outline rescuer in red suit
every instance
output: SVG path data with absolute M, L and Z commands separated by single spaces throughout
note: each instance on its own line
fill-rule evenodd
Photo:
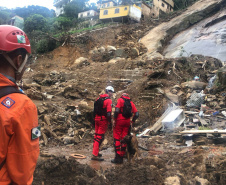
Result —
M 129 95 L 125 93 L 123 93 L 121 97 L 117 100 L 117 104 L 115 108 L 113 126 L 113 133 L 115 149 L 115 158 L 110 162 L 119 164 L 123 163 L 123 157 L 125 154 L 126 149 L 126 145 L 125 143 L 121 143 L 121 140 L 128 134 L 130 126 L 132 125 L 139 116 L 139 113 L 136 108 L 134 104 L 130 99 Z M 123 114 L 124 102 L 127 100 L 125 99 L 130 100 L 131 105 L 131 117 L 127 117 L 124 117 Z M 132 120 L 131 122 L 131 118 L 132 117 L 133 117 Z
M 91 159 L 92 160 L 103 161 L 102 155 L 99 152 L 99 148 L 104 139 L 104 135 L 107 130 L 108 126 L 111 127 L 112 127 L 111 119 L 112 105 L 112 100 L 110 99 L 112 96 L 114 92 L 114 88 L 112 86 L 108 86 L 105 90 L 105 94 L 101 94 L 94 104 L 94 109 L 95 127 L 95 132 L 93 146 L 93 155 Z M 97 106 L 101 104 L 96 105 L 96 103 L 98 100 L 102 100 L 101 108 Z

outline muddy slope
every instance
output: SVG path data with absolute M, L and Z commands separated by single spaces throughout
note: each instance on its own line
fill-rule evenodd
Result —
M 221 8 L 225 6 L 225 1 L 223 0 L 211 1 L 213 0 L 201 0 L 196 3 L 190 7 L 183 13 L 175 18 L 166 23 L 163 23 L 153 29 L 142 38 L 141 41 L 147 48 L 148 49 L 148 53 L 162 52 L 164 48 L 173 37 L 174 36 L 178 33 L 186 29 L 204 19 L 209 16 L 218 12 Z

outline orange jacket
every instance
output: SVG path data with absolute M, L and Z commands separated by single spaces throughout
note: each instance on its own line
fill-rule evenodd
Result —
M 7 185 L 11 183 L 14 185 L 31 185 L 33 180 L 33 175 L 36 165 L 39 154 L 39 138 L 32 140 L 31 137 L 31 129 L 38 126 L 38 120 L 37 109 L 33 102 L 25 95 L 17 93 L 14 93 L 0 98 L 0 164 L 6 159 L 5 163 L 0 171 L 0 185 Z M 0 75 L 0 89 L 6 86 L 15 86 L 17 85 L 1 74 Z

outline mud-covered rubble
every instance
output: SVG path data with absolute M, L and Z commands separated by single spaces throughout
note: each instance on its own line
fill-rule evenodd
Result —
M 59 154 L 56 156 L 40 157 L 35 173 L 34 184 L 39 184 L 42 182 L 45 184 L 67 184 L 65 185 L 75 184 L 145 184 L 149 183 L 154 184 L 168 184 L 172 183 L 188 185 L 199 184 L 223 185 L 226 177 L 225 172 L 226 168 L 225 161 L 226 149 L 222 146 L 217 146 L 211 145 L 207 146 L 187 147 L 176 146 L 174 139 L 170 136 L 154 136 L 146 140 L 146 147 L 150 150 L 145 153 L 145 157 L 143 157 L 133 163 L 129 163 L 125 160 L 124 165 L 117 165 L 112 168 L 95 170 L 90 167 L 90 166 L 79 163 L 79 159 L 76 160 L 70 156 L 68 159 Z M 140 143 L 144 143 L 141 140 Z
M 137 121 L 135 127 L 137 132 L 141 131 L 145 128 L 153 125 L 164 112 L 167 107 L 169 101 L 181 106 L 186 111 L 186 104 L 193 92 L 199 92 L 205 88 L 206 101 L 206 106 L 211 108 L 212 112 L 223 111 L 225 104 L 225 91 L 219 90 L 219 86 L 214 85 L 220 82 L 216 81 L 211 88 L 206 88 L 211 77 L 215 75 L 222 64 L 219 60 L 209 57 L 205 57 L 198 55 L 194 55 L 189 58 L 169 59 L 158 59 L 150 60 L 145 56 L 133 60 L 128 59 L 99 63 L 94 62 L 88 58 L 81 58 L 75 59 L 73 63 L 64 67 L 54 67 L 50 61 L 48 70 L 41 70 L 43 63 L 33 64 L 36 68 L 36 72 L 31 70 L 26 73 L 27 77 L 23 83 L 27 95 L 37 102 L 39 117 L 39 122 L 44 129 L 43 131 L 45 139 L 42 138 L 41 143 L 45 145 L 54 140 L 63 144 L 76 144 L 80 141 L 86 139 L 91 140 L 92 136 L 91 125 L 93 113 L 93 102 L 98 96 L 107 84 L 113 85 L 117 93 L 113 101 L 113 105 L 122 92 L 127 92 L 131 96 L 137 107 L 140 113 L 140 117 Z M 49 126 L 44 119 L 45 115 L 49 116 Z M 201 81 L 192 81 L 197 74 Z M 193 111 L 197 111 L 197 108 L 188 108 Z M 222 129 L 225 123 L 222 122 Z
M 38 161 L 35 173 L 34 174 L 34 179 L 33 184 L 35 185 L 46 184 L 44 185 L 56 184 L 75 185 L 96 184 L 96 185 L 101 184 L 107 184 L 107 182 L 105 178 L 99 174 L 94 169 L 87 165 L 83 165 L 78 162 L 72 158 L 67 159 L 63 156 L 61 157 L 54 157 L 41 160 Z

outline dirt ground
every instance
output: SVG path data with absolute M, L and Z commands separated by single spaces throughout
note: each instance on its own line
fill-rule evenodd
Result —
M 42 135 L 40 139 L 40 155 L 34 176 L 34 185 L 60 184 L 64 185 L 81 184 L 126 184 L 181 184 L 186 185 L 200 184 L 223 185 L 226 180 L 226 153 L 225 142 L 215 142 L 214 138 L 208 138 L 203 136 L 196 141 L 189 147 L 185 145 L 185 139 L 176 131 L 172 133 L 160 132 L 151 134 L 144 138 L 139 138 L 139 145 L 147 150 L 140 149 L 140 158 L 133 163 L 129 163 L 124 159 L 124 165 L 115 165 L 110 162 L 114 155 L 112 131 L 108 133 L 101 149 L 105 162 L 91 161 L 92 146 L 94 130 L 91 126 L 93 106 L 94 101 L 107 85 L 112 85 L 116 91 L 113 101 L 113 107 L 122 92 L 127 92 L 132 99 L 141 114 L 135 125 L 136 134 L 153 125 L 165 111 L 171 101 L 167 95 L 168 90 L 178 97 L 177 105 L 181 106 L 184 110 L 199 111 L 198 107 L 186 108 L 186 102 L 191 95 L 192 89 L 187 87 L 183 87 L 182 83 L 192 80 L 198 74 L 201 82 L 207 83 L 222 65 L 220 61 L 214 58 L 195 55 L 188 58 L 168 59 L 155 58 L 150 60 L 146 54 L 146 48 L 139 43 L 139 39 L 150 29 L 158 23 L 154 22 L 146 24 L 123 25 L 85 34 L 80 37 L 73 36 L 69 42 L 51 52 L 44 55 L 31 58 L 29 68 L 25 74 L 23 86 L 28 96 L 34 101 L 38 108 L 39 122 L 42 128 Z M 215 96 L 214 105 L 207 101 L 206 105 L 210 107 L 212 112 L 225 109 L 225 87 L 215 86 L 210 89 L 204 89 L 208 96 Z M 219 123 L 219 128 L 225 128 L 225 119 L 214 117 L 209 127 L 214 126 Z M 110 51 L 106 48 L 110 45 L 127 54 L 119 58 L 115 57 L 117 50 Z M 70 156 L 75 153 L 84 155 L 86 159 L 76 159 Z M 133 48 L 140 51 L 135 58 Z

